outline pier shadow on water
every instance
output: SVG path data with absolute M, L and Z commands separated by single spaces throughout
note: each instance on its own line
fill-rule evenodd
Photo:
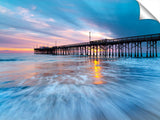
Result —
M 42 55 L 33 56 L 33 61 L 25 60 L 20 62 L 14 61 L 15 62 L 5 61 L 0 66 L 2 68 L 0 71 L 0 120 L 160 120 L 160 98 L 159 94 L 160 90 L 160 71 L 159 58 L 147 59 L 104 59 L 98 59 L 81 57 L 51 56 L 47 57 Z

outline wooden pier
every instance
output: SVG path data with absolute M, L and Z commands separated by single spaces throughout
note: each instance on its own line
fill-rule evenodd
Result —
M 44 54 L 63 55 L 78 55 L 93 56 L 97 57 L 99 56 L 103 56 L 111 58 L 116 57 L 158 57 L 158 53 L 157 51 L 158 47 L 157 46 L 157 42 L 160 41 L 160 33 L 158 34 L 154 34 L 137 36 L 127 37 L 123 38 L 111 39 L 93 40 L 95 41 L 86 42 L 75 44 L 66 45 L 50 47 L 45 47 L 35 48 L 34 51 L 35 54 Z

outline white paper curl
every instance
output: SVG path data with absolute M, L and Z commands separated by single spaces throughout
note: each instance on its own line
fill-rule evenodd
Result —
M 140 10 L 140 19 L 150 19 L 157 20 L 160 24 L 160 0 L 137 0 L 138 4 L 139 2 Z

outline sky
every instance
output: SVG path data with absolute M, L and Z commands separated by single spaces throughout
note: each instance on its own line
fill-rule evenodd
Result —
M 43 46 L 54 46 L 55 44 L 60 45 L 72 44 L 82 42 L 88 42 L 88 36 L 90 31 L 92 34 L 92 40 L 97 40 L 107 38 L 107 39 L 140 35 L 152 34 L 156 33 L 160 33 L 160 22 L 153 20 L 139 20 L 140 10 L 139 5 L 136 0 L 0 0 L 0 53 L 15 52 L 33 52 L 33 48 Z

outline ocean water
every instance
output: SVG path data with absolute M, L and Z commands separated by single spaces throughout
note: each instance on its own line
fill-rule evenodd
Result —
M 160 120 L 160 63 L 160 58 L 123 58 L 119 59 L 109 58 L 111 59 L 103 58 L 96 58 L 72 56 L 59 56 L 45 55 L 23 54 L 0 54 L 0 120 Z

